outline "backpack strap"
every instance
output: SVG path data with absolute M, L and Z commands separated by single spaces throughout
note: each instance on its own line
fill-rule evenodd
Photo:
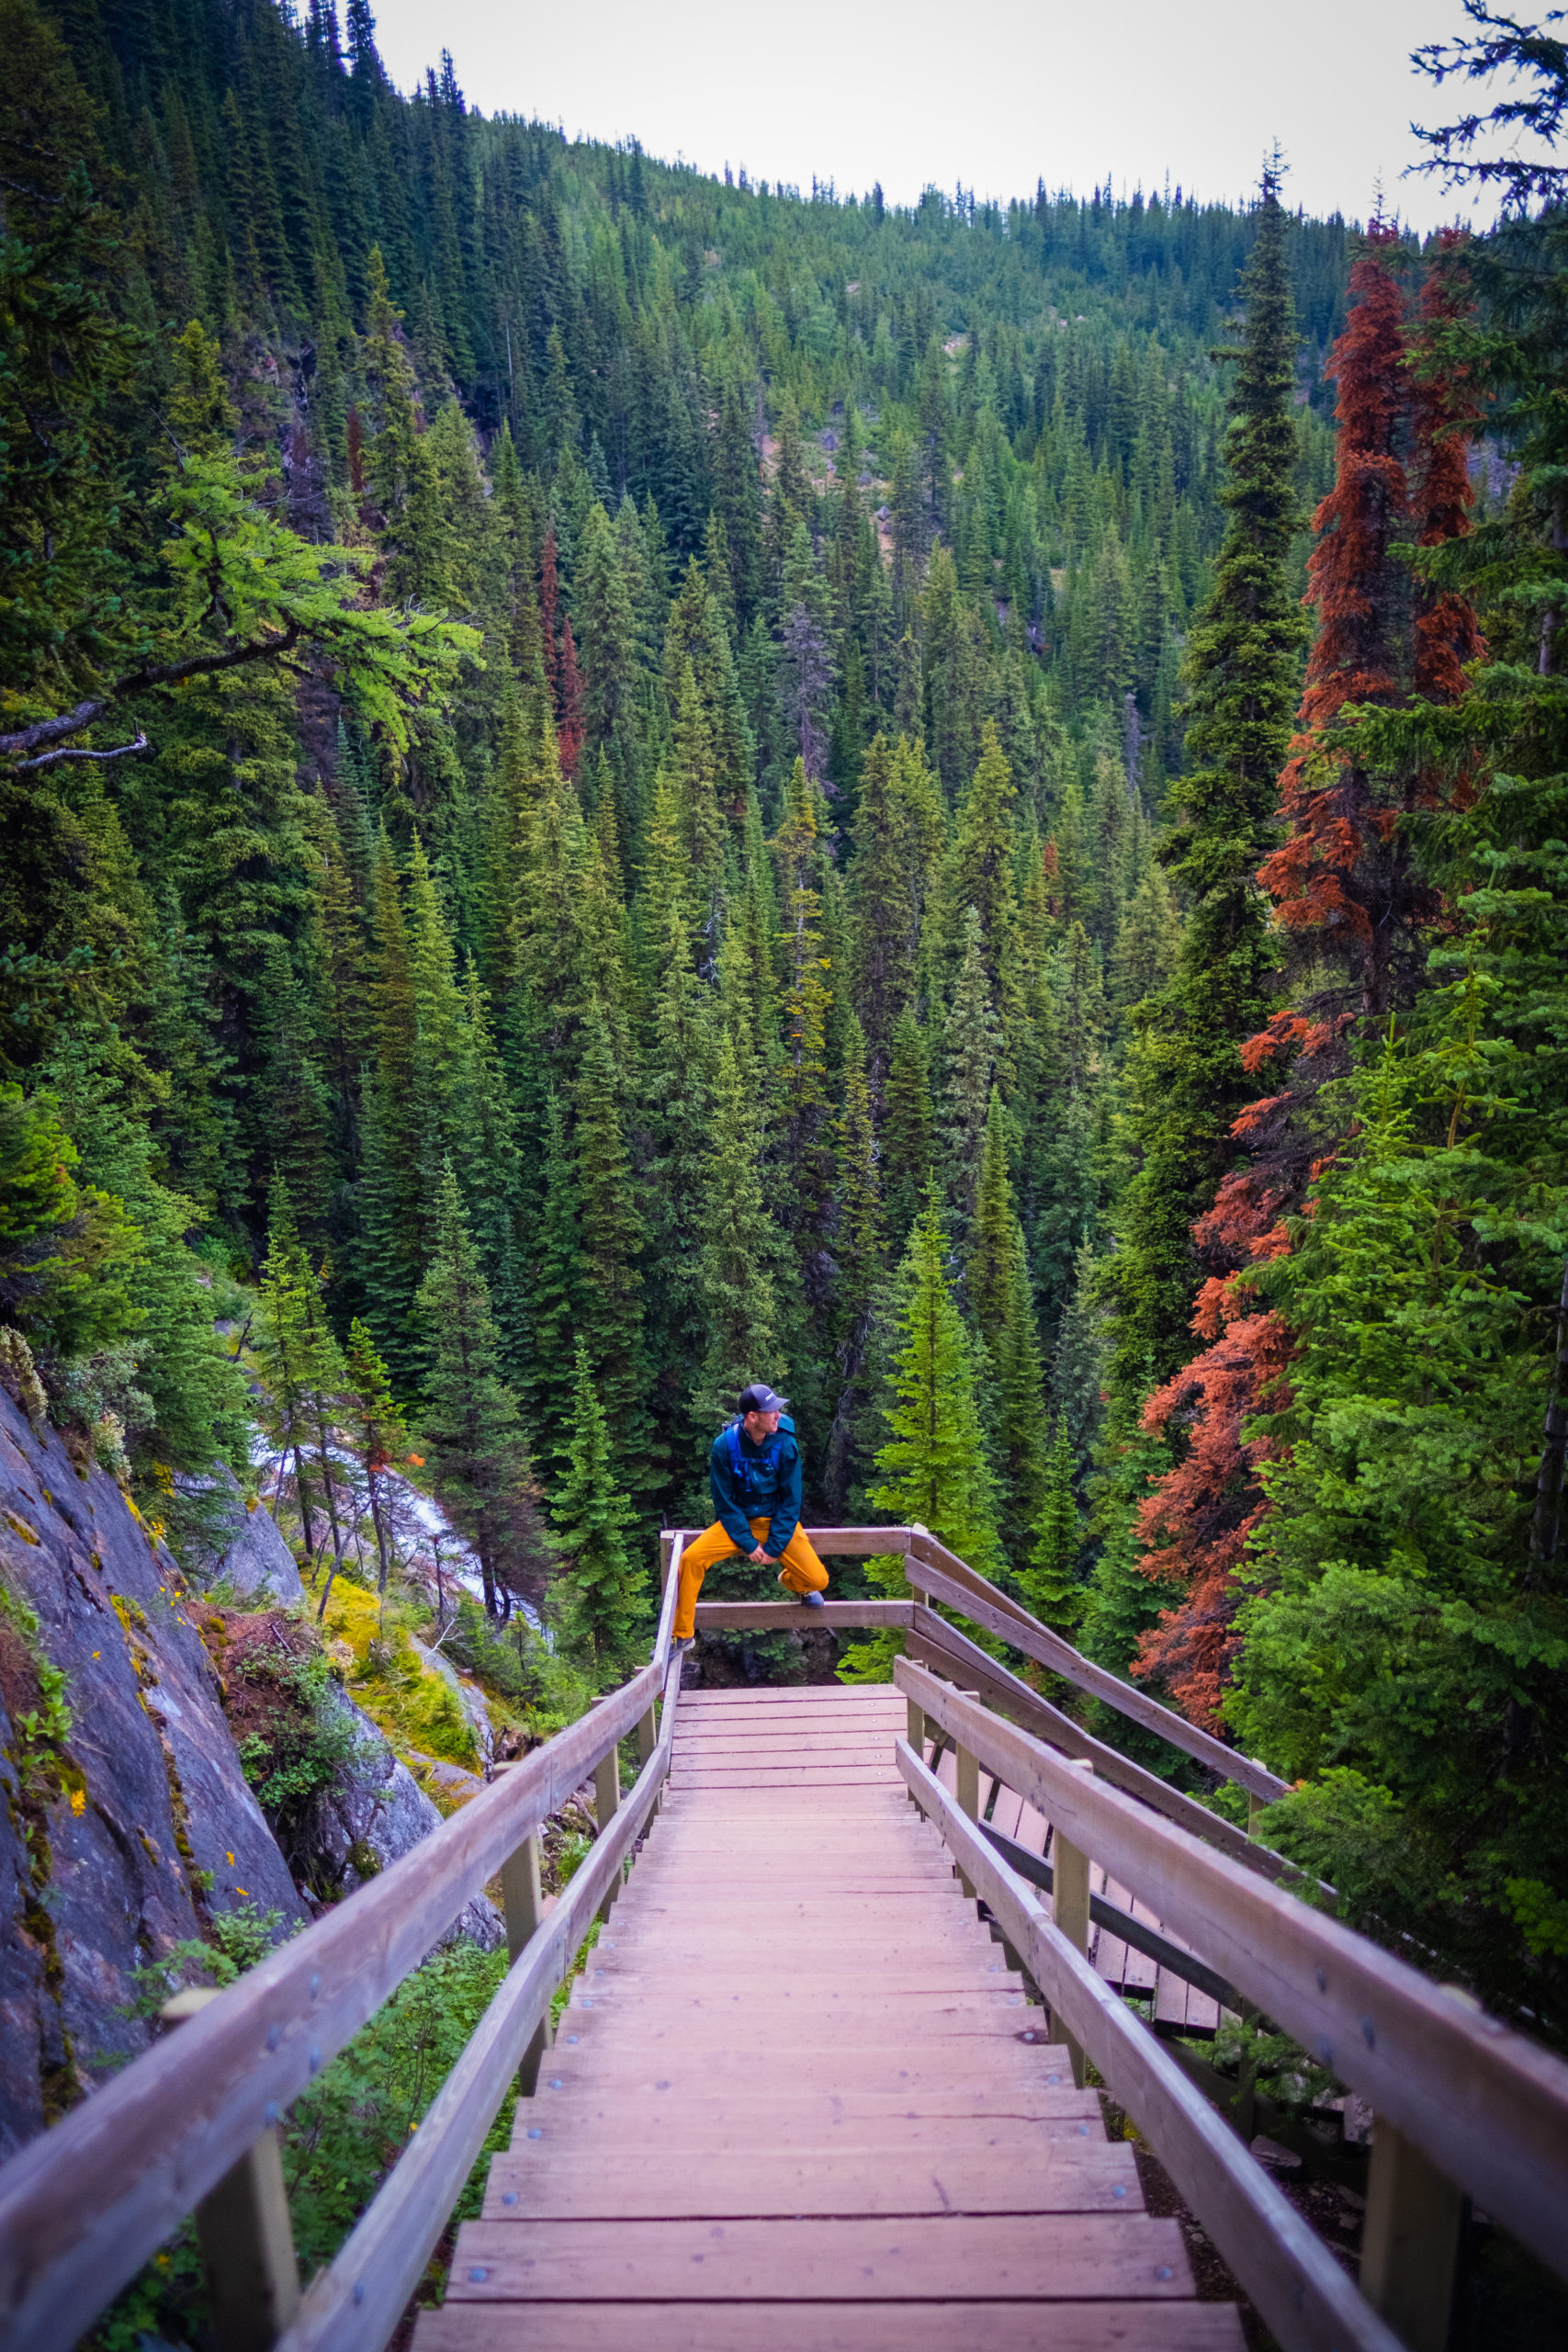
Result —
M 753 1474 L 765 1467 L 772 1469 L 776 1461 L 781 1431 L 772 1432 L 762 1450 L 760 1461 L 749 1461 L 742 1453 L 740 1440 L 740 1422 L 739 1417 L 725 1427 L 724 1434 L 732 1474 L 739 1494 L 750 1494 Z

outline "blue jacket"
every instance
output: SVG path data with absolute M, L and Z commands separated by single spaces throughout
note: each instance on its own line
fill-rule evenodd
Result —
M 752 1445 L 737 1419 L 720 1431 L 710 1452 L 710 1483 L 716 1516 L 742 1553 L 750 1554 L 755 1542 L 747 1521 L 753 1518 L 772 1521 L 762 1546 L 770 1559 L 780 1558 L 799 1524 L 802 1487 L 801 1457 L 791 1416 L 781 1414 L 778 1430 L 760 1447 Z

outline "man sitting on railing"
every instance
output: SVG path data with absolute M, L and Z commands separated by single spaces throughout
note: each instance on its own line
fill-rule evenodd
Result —
M 720 1431 L 710 1452 L 710 1484 L 717 1519 L 682 1554 L 672 1640 L 684 1645 L 694 1637 L 694 1609 L 707 1566 L 717 1560 L 739 1555 L 757 1565 L 781 1562 L 777 1582 L 808 1607 L 820 1608 L 829 1576 L 799 1522 L 802 1476 L 800 1453 L 786 1400 L 762 1383 L 753 1383 L 740 1394 L 737 1419 Z

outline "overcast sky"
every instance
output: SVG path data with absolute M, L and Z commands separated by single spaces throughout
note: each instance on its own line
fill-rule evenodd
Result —
M 446 45 L 471 104 L 560 121 L 569 136 L 639 139 L 651 154 L 809 187 L 814 175 L 861 194 L 879 178 L 890 201 L 913 202 L 927 183 L 1002 197 L 1032 193 L 1037 179 L 1085 192 L 1109 176 L 1118 190 L 1178 185 L 1206 198 L 1235 199 L 1255 184 L 1262 153 L 1277 138 L 1289 167 L 1285 197 L 1312 211 L 1365 218 L 1381 175 L 1389 207 L 1421 229 L 1461 216 L 1461 200 L 1399 174 L 1419 153 L 1409 121 L 1438 121 L 1460 110 L 1452 84 L 1438 93 L 1408 65 L 1412 48 L 1450 35 L 1463 23 L 1461 0 L 1323 0 L 1289 10 L 1269 0 L 992 0 L 984 7 L 928 0 L 802 0 L 783 8 L 728 0 L 590 0 L 576 6 L 518 6 L 513 0 L 379 0 L 378 40 L 392 78 L 408 89 Z

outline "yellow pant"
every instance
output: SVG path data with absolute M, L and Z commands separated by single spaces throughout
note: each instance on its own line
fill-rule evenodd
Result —
M 744 1556 L 721 1522 L 716 1521 L 682 1552 L 678 1596 L 673 1626 L 674 1638 L 691 1638 L 694 1632 L 694 1609 L 707 1567 L 718 1559 Z M 779 1561 L 780 1580 L 790 1591 L 800 1594 L 825 1589 L 829 1578 L 804 1530 L 797 1526 Z M 763 1543 L 772 1525 L 769 1518 L 748 1521 L 756 1543 Z

